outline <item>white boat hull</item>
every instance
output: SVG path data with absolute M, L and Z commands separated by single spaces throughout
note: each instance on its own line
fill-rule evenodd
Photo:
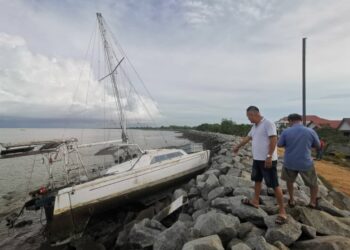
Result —
M 51 240 L 55 241 L 70 237 L 83 231 L 91 215 L 115 207 L 119 206 L 126 202 L 141 196 L 149 194 L 163 187 L 171 185 L 175 182 L 192 176 L 202 171 L 208 165 L 210 151 L 203 151 L 193 154 L 189 154 L 179 158 L 155 164 L 149 165 L 145 167 L 107 176 L 82 184 L 60 190 L 56 196 L 52 222 L 50 224 Z

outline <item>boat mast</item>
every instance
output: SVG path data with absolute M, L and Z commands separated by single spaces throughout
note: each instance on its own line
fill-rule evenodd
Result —
M 112 58 L 113 52 L 111 47 L 106 37 L 106 30 L 104 26 L 104 20 L 101 14 L 102 13 L 97 13 L 96 12 L 98 21 L 100 33 L 101 35 L 104 47 L 104 50 L 107 61 L 109 72 L 109 74 L 111 77 L 115 95 L 117 99 L 117 103 L 119 112 L 121 129 L 122 129 L 122 139 L 123 143 L 127 143 L 128 139 L 126 131 L 126 121 L 124 112 L 122 108 L 120 94 L 117 83 L 116 82 L 116 69 L 120 64 L 122 60 L 119 61 L 116 57 L 117 62 L 117 66 L 113 67 Z

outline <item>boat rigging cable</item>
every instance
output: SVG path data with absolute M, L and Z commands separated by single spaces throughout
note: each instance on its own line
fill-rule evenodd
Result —
M 66 138 L 65 137 L 65 133 L 68 126 L 68 122 L 69 118 L 73 117 L 76 114 L 73 114 L 72 109 L 73 109 L 74 101 L 78 92 L 81 81 L 81 79 L 84 69 L 88 64 L 86 63 L 84 64 L 82 64 L 80 69 L 79 72 L 80 72 L 77 81 L 77 83 L 72 95 L 72 100 L 70 105 L 68 109 L 68 116 L 66 120 L 65 118 L 65 122 L 63 128 L 63 132 L 61 138 L 62 139 Z M 84 61 L 87 61 L 88 54 L 92 43 L 92 41 L 96 31 L 96 28 L 98 24 L 96 23 L 95 27 L 92 31 L 89 41 L 88 46 L 85 53 L 84 57 Z
M 138 72 L 134 66 L 124 50 L 121 46 L 108 24 L 108 23 L 104 22 L 106 27 L 106 28 L 111 37 L 118 49 L 129 64 L 132 70 L 146 91 L 147 94 L 154 103 L 156 103 L 155 99 L 154 99 L 143 80 Z M 154 119 L 143 100 L 142 99 L 137 90 L 128 76 L 122 66 L 121 69 L 126 79 L 130 85 L 131 89 L 132 88 L 139 99 L 144 108 L 154 125 L 156 125 L 157 124 Z M 162 131 L 160 131 L 160 134 L 165 142 L 167 146 L 169 144 L 164 136 Z M 116 58 L 116 56 L 114 50 L 113 52 Z M 104 21 L 103 17 L 102 18 Z

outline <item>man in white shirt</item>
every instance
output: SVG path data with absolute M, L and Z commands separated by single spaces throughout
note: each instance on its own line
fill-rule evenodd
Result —
M 262 186 L 262 180 L 264 179 L 266 186 L 274 189 L 277 202 L 279 206 L 279 215 L 276 219 L 276 224 L 285 224 L 287 217 L 283 202 L 283 194 L 278 182 L 277 167 L 277 150 L 276 146 L 277 142 L 277 131 L 274 123 L 261 116 L 258 108 L 254 106 L 247 107 L 247 117 L 253 124 L 252 128 L 246 137 L 233 149 L 234 153 L 238 152 L 240 148 L 252 140 L 252 144 L 253 162 L 251 180 L 255 182 L 255 194 L 253 200 L 243 199 L 241 203 L 258 208 L 259 206 L 259 198 Z

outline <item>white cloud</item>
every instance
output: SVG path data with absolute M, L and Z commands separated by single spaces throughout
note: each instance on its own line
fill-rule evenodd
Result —
M 96 79 L 89 63 L 81 60 L 66 59 L 50 57 L 44 55 L 32 53 L 23 38 L 3 33 L 0 33 L 0 53 L 2 56 L 0 59 L 0 113 L 2 116 L 36 118 L 63 118 L 67 117 L 99 119 L 103 118 L 103 114 L 109 116 L 115 115 L 116 111 L 116 107 L 114 99 L 110 91 L 104 90 L 104 85 L 95 80 Z M 138 97 L 133 91 L 130 95 L 131 99 L 127 103 L 123 95 L 122 100 L 123 108 L 127 108 L 127 116 L 132 119 L 147 119 L 148 115 L 146 111 L 141 104 L 144 103 L 151 106 L 149 113 L 154 116 L 158 115 L 157 105 L 145 97 Z M 107 107 L 107 115 L 103 111 L 104 107 Z

